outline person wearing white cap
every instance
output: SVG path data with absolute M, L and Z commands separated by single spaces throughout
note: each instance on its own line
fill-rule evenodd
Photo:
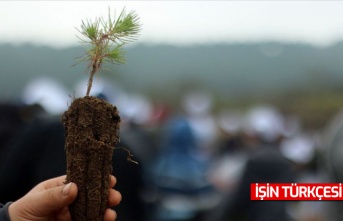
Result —
M 279 151 L 279 145 L 283 135 L 283 117 L 275 108 L 268 106 L 258 106 L 250 110 L 247 114 L 244 121 L 244 132 L 246 136 L 246 144 L 251 150 L 240 181 L 238 187 L 229 203 L 226 211 L 225 218 L 229 217 L 233 220 L 239 217 L 239 220 L 258 221 L 288 221 L 290 218 L 287 212 L 287 202 L 283 201 L 250 201 L 250 183 L 281 183 L 294 182 L 295 175 L 290 163 Z

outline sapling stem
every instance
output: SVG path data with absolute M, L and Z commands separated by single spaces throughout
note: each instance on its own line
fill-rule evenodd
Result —
M 101 63 L 96 61 L 94 61 L 92 66 L 92 70 L 91 70 L 87 86 L 87 89 L 86 96 L 89 96 L 91 89 L 92 88 L 93 78 L 96 72 L 100 69 Z

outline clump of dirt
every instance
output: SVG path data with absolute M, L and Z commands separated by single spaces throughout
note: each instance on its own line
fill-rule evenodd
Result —
M 94 97 L 86 96 L 86 97 L 74 99 L 67 111 L 63 115 L 62 119 L 66 133 L 65 147 L 67 159 L 67 178 L 66 182 L 75 182 L 78 186 L 78 194 L 77 198 L 69 207 L 73 221 L 102 221 L 107 204 L 109 185 L 110 180 L 109 176 L 112 172 L 112 156 L 115 145 L 119 140 L 119 131 L 120 117 L 117 108 L 103 100 Z

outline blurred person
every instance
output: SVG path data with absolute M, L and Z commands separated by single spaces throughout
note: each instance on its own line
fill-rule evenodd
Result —
M 317 158 L 319 157 L 317 148 L 319 145 L 315 135 L 307 133 L 303 131 L 299 130 L 297 133 L 290 137 L 287 137 L 281 144 L 280 148 L 282 155 L 291 161 L 294 166 L 296 173 L 296 183 L 322 183 L 326 180 L 323 178 L 318 170 L 319 163 Z M 290 213 L 300 221 L 321 221 L 326 220 L 324 214 L 324 206 L 322 201 L 300 201 L 298 202 L 292 202 L 293 206 L 291 208 Z
M 16 104 L 8 102 L 6 103 L 1 103 L 0 106 L 0 156 L 2 151 L 4 151 L 5 147 L 7 144 L 11 139 L 21 128 L 24 124 L 25 123 L 23 118 L 20 112 L 20 106 Z
M 216 189 L 216 190 L 220 195 L 219 204 L 206 214 L 205 220 L 222 220 L 222 218 L 217 215 L 222 213 L 220 212 L 226 209 L 226 201 L 231 198 L 234 191 L 236 189 L 241 177 L 247 157 L 246 150 L 242 142 L 242 122 L 243 116 L 238 110 L 226 109 L 222 109 L 218 114 L 216 119 L 218 127 L 219 135 L 215 147 L 216 149 L 210 160 L 210 167 L 208 173 L 207 172 L 210 181 Z
M 121 137 L 125 139 L 130 148 L 140 159 L 143 163 L 143 165 L 149 167 L 155 158 L 157 151 L 152 137 L 152 133 L 149 132 L 145 126 L 147 125 L 152 116 L 152 106 L 148 99 L 141 95 L 135 94 L 131 94 L 126 97 L 125 102 L 121 102 L 120 106 L 117 108 L 120 112 L 121 118 Z
M 52 117 L 47 118 L 45 117 L 36 119 L 23 127 L 16 135 L 15 139 L 12 139 L 6 148 L 4 155 L 0 155 L 0 175 L 1 179 L 0 186 L 0 202 L 12 201 L 18 199 L 30 190 L 34 185 L 50 178 L 59 176 L 65 173 L 66 169 L 66 164 L 64 146 L 64 129 L 61 121 L 58 118 Z
M 156 207 L 154 212 L 156 221 L 183 221 L 198 220 L 202 212 L 212 207 L 215 202 L 215 197 L 213 189 L 206 176 L 207 166 L 207 162 L 198 156 L 199 148 L 192 130 L 187 119 L 181 116 L 172 118 L 167 124 L 164 136 L 164 142 L 161 148 L 160 154 L 157 159 L 154 168 L 154 176 L 153 178 L 156 191 L 156 196 L 155 203 Z
M 321 156 L 321 168 L 326 177 L 327 182 L 332 183 L 343 183 L 343 147 L 342 149 L 343 141 L 343 110 L 341 110 L 331 118 L 328 122 L 323 131 Z M 325 220 L 330 221 L 339 221 L 343 220 L 343 201 L 327 201 L 325 209 Z
M 53 78 L 49 77 L 39 77 L 28 82 L 25 86 L 23 90 L 21 98 L 24 104 L 28 105 L 32 105 L 37 104 L 41 106 L 47 114 L 52 115 L 59 115 L 68 108 L 67 103 L 70 99 L 66 89 L 60 82 Z
M 11 146 L 10 144 L 20 136 L 21 131 L 29 124 L 42 116 L 43 116 L 47 113 L 43 109 L 39 104 L 26 105 L 19 102 L 8 102 L 0 104 L 0 168 L 6 168 L 6 159 L 8 158 L 8 154 L 11 150 Z
M 197 144 L 199 147 L 201 152 L 205 158 L 209 158 L 214 150 L 214 145 L 217 139 L 218 132 L 214 117 L 212 113 L 213 102 L 213 98 L 206 92 L 201 90 L 192 90 L 185 94 L 182 100 L 182 106 L 187 116 L 187 118 L 195 136 Z
M 59 177 L 53 178 L 40 183 L 37 185 L 23 197 L 14 202 L 10 202 L 3 205 L 0 204 L 0 221 L 22 221 L 26 220 L 35 221 L 40 221 L 61 220 L 66 221 L 71 220 L 71 216 L 67 207 L 76 199 L 78 192 L 76 184 L 71 182 L 67 184 L 64 183 L 67 176 L 61 176 Z M 118 205 L 121 200 L 121 193 L 113 189 L 112 189 L 116 182 L 115 176 L 111 176 L 108 198 L 108 206 L 111 207 Z M 117 216 L 116 212 L 108 208 L 104 214 L 104 221 L 115 220 Z
M 223 109 L 217 116 L 217 122 L 219 134 L 218 139 L 215 146 L 216 150 L 212 156 L 210 161 L 211 165 L 208 174 L 210 180 L 221 194 L 222 198 L 226 198 L 230 195 L 237 184 L 240 178 L 246 159 L 246 152 L 243 146 L 241 132 L 242 134 L 242 117 L 239 111 L 227 109 Z
M 149 130 L 147 126 L 153 114 L 153 109 L 149 100 L 142 95 L 131 93 L 130 94 L 126 94 L 125 99 L 123 99 L 118 107 L 121 117 L 121 124 L 120 135 L 121 139 L 125 140 L 127 147 L 139 161 L 138 162 L 142 179 L 140 190 L 140 194 L 141 198 L 144 202 L 144 211 L 149 210 L 154 206 L 152 203 L 150 194 L 153 188 L 153 166 L 158 154 L 158 149 L 156 144 L 154 131 Z
M 0 103 L 0 156 L 2 151 L 6 152 L 5 148 L 8 142 L 10 142 L 12 138 L 15 138 L 16 133 L 20 131 L 25 125 L 36 118 L 41 116 L 45 114 L 45 112 L 42 107 L 38 104 L 27 105 L 20 102 L 10 101 Z
M 221 148 L 219 150 L 219 155 L 223 152 L 231 152 L 233 153 L 240 150 L 242 146 L 241 136 L 242 128 L 242 119 L 243 117 L 239 110 L 226 109 L 222 109 L 219 113 L 216 119 L 216 123 L 218 126 L 221 137 L 219 137 L 222 142 Z
M 259 106 L 251 109 L 244 118 L 244 128 L 245 136 L 244 141 L 249 149 L 248 158 L 245 165 L 241 178 L 237 187 L 231 198 L 227 199 L 226 206 L 221 217 L 216 220 L 228 220 L 268 221 L 285 221 L 292 220 L 287 211 L 287 202 L 283 201 L 250 201 L 250 183 L 283 183 L 294 182 L 295 178 L 295 174 L 290 162 L 280 153 L 279 146 L 283 136 L 283 117 L 276 109 L 270 106 Z

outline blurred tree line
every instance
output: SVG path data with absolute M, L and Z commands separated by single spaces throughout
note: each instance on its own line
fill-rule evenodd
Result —
M 181 46 L 136 44 L 127 48 L 127 64 L 119 66 L 108 67 L 101 76 L 120 85 L 126 90 L 147 95 L 155 102 L 166 102 L 170 105 L 175 106 L 179 105 L 180 98 L 190 89 L 201 89 L 210 93 L 214 99 L 214 111 L 223 107 L 233 107 L 243 109 L 254 103 L 271 103 L 277 106 L 286 113 L 299 115 L 302 119 L 305 127 L 320 128 L 340 109 L 343 102 L 343 63 L 341 59 L 343 55 L 343 42 L 328 47 L 322 48 L 301 44 L 289 44 L 274 42 L 262 42 L 253 44 L 217 44 Z M 16 45 L 0 44 L 0 89 L 2 101 L 19 99 L 23 88 L 29 80 L 43 76 L 53 77 L 64 85 L 72 96 L 75 85 L 83 74 L 86 79 L 87 67 L 82 65 L 73 66 L 76 57 L 83 53 L 84 48 L 74 47 L 57 49 L 27 44 L 23 45 Z

